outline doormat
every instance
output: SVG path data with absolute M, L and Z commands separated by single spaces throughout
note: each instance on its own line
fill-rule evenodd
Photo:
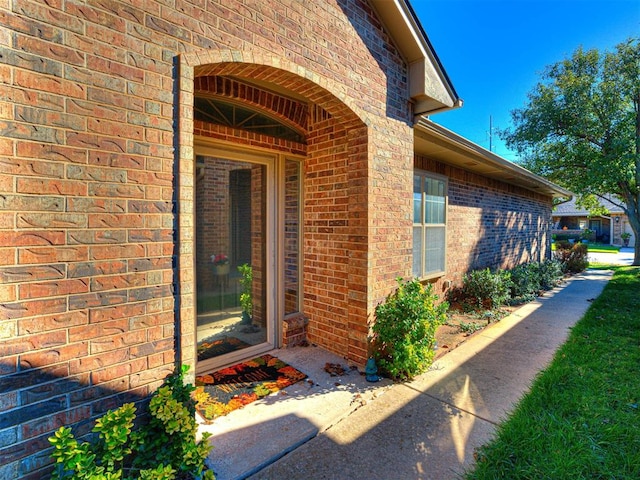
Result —
M 226 336 L 221 338 L 210 341 L 204 341 L 198 344 L 197 351 L 197 360 L 200 361 L 225 354 L 248 347 L 251 345 L 235 337 Z
M 269 354 L 265 354 L 252 360 L 245 362 L 208 374 L 196 376 L 193 397 L 196 402 L 196 408 L 200 415 L 209 423 L 217 417 L 225 415 L 232 411 L 291 385 L 306 378 L 308 376 L 279 359 Z

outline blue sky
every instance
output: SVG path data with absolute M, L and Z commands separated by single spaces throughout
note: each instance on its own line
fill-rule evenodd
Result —
M 490 116 L 494 129 L 511 127 L 511 111 L 526 105 L 527 95 L 538 82 L 545 67 L 568 57 L 580 46 L 586 49 L 611 50 L 627 38 L 640 36 L 640 0 L 410 0 L 412 5 L 464 105 L 461 109 L 431 116 L 432 120 L 488 149 L 490 145 L 489 134 Z M 492 151 L 511 161 L 518 159 L 494 133 L 492 140 Z

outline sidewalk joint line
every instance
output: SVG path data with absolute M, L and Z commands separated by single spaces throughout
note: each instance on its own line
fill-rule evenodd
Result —
M 409 385 L 405 385 L 409 388 L 413 390 L 419 394 L 429 397 L 439 402 L 449 406 L 453 408 L 466 413 L 474 417 L 489 423 L 495 426 L 498 426 L 500 422 L 496 422 L 464 408 L 462 408 L 448 401 L 444 400 L 426 392 L 424 392 L 416 388 Z

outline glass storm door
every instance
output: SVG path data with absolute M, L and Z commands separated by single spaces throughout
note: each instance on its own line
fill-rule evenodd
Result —
M 212 150 L 212 155 L 197 155 L 196 160 L 196 242 L 196 309 L 197 371 L 201 373 L 258 355 L 274 347 L 273 302 L 267 295 L 273 283 L 273 260 L 272 255 L 274 242 L 273 221 L 273 161 L 266 157 L 240 153 L 226 154 Z

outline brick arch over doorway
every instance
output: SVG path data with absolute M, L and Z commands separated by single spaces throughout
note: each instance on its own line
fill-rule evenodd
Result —
M 204 94 L 240 102 L 244 105 L 254 109 L 267 111 L 273 117 L 284 124 L 307 133 L 309 110 L 307 103 L 283 96 L 226 76 L 206 76 L 194 78 L 194 93 L 196 97 Z
M 309 320 L 306 332 L 308 340 L 362 365 L 368 356 L 368 303 L 367 292 L 368 244 L 367 213 L 369 162 L 369 129 L 362 117 L 330 91 L 340 92 L 339 87 L 330 80 L 317 77 L 310 72 L 272 57 L 261 57 L 261 64 L 225 61 L 223 53 L 212 53 L 206 56 L 184 56 L 180 65 L 179 111 L 180 144 L 178 149 L 179 181 L 179 235 L 180 247 L 177 288 L 180 307 L 180 358 L 184 364 L 194 364 L 194 294 L 195 290 L 193 268 L 193 154 L 194 134 L 238 144 L 289 152 L 304 156 L 303 169 L 304 195 L 303 250 L 302 259 L 304 267 L 302 312 Z M 193 120 L 192 109 L 194 92 L 206 86 L 205 78 L 232 78 L 259 86 L 248 95 L 246 88 L 243 100 L 266 109 L 305 128 L 307 133 L 305 144 L 281 140 L 265 141 L 264 136 L 220 126 L 204 127 Z M 272 103 L 279 94 L 284 98 L 292 98 L 307 108 L 307 119 L 302 119 L 292 111 Z M 287 324 L 283 324 L 283 342 L 287 341 Z M 225 95 L 241 95 L 240 91 L 225 91 Z M 235 55 L 240 61 L 249 55 Z M 264 88 L 262 97 L 255 92 Z M 267 65 L 267 60 L 279 66 Z M 205 63 L 216 60 L 220 63 Z
M 319 105 L 342 123 L 352 123 L 354 127 L 363 124 L 369 125 L 368 114 L 351 100 L 362 96 L 357 92 L 347 91 L 348 87 L 332 79 L 318 74 L 306 68 L 277 56 L 253 52 L 229 51 L 211 51 L 204 54 L 185 54 L 180 57 L 181 75 L 183 80 L 219 75 L 248 79 L 277 85 L 284 90 L 298 94 L 311 104 Z

